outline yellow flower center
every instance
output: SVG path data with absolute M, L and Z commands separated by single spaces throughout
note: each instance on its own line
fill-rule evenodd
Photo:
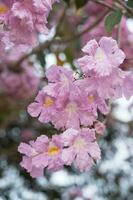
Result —
M 92 103 L 93 103 L 95 99 L 93 95 L 89 95 L 88 98 L 89 102 Z
M 52 156 L 57 154 L 61 151 L 60 150 L 57 146 L 50 146 L 48 149 L 48 155 Z
M 2 4 L 0 4 L 0 14 L 4 14 L 5 13 L 9 10 L 7 6 Z
M 44 102 L 44 106 L 49 107 L 53 105 L 54 104 L 54 100 L 52 98 L 48 97 L 47 96 Z

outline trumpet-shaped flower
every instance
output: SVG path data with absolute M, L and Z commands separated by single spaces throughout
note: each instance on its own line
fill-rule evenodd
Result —
M 60 110 L 57 111 L 54 118 L 52 119 L 52 123 L 54 124 L 57 129 L 63 128 L 80 128 L 80 125 L 86 126 L 90 126 L 92 125 L 95 120 L 96 122 L 97 117 L 97 113 L 92 112 L 87 110 L 87 106 L 82 107 L 81 101 L 80 103 L 79 103 L 75 101 L 68 100 L 68 101 L 65 107 L 64 107 Z
M 24 44 L 24 43 L 32 45 L 36 43 L 37 41 L 37 32 L 46 34 L 48 33 L 47 22 L 47 18 L 52 8 L 52 5 L 58 0 L 43 0 L 39 1 L 31 0 L 27 1 L 23 0 L 18 1 L 16 0 L 2 0 L 0 3 L 0 20 L 4 25 L 6 27 L 5 32 L 9 32 L 9 37 L 12 42 L 19 44 Z
M 124 61 L 125 57 L 125 56 L 124 52 L 120 49 L 118 47 L 117 43 L 114 39 L 107 37 L 102 37 L 99 42 L 98 44 L 96 40 L 93 40 L 95 39 L 89 41 L 83 48 L 82 50 L 86 55 L 81 58 L 77 61 L 83 73 L 87 74 L 88 72 L 93 71 L 99 76 L 106 76 L 111 74 L 112 70 L 120 65 Z
M 55 135 L 51 138 L 53 139 L 48 139 L 48 137 L 43 135 L 43 136 L 38 137 L 35 142 L 33 141 L 30 142 L 30 144 L 22 143 L 19 145 L 18 150 L 20 153 L 24 154 L 21 164 L 21 166 L 25 168 L 31 175 L 33 177 L 43 176 L 43 171 L 46 167 L 49 170 L 55 171 L 61 169 L 63 166 L 63 162 L 61 158 L 62 148 L 63 147 L 62 144 L 61 136 Z
M 75 88 L 74 81 L 73 72 L 69 70 L 64 68 L 64 67 L 54 65 L 50 67 L 46 72 L 46 76 L 49 82 L 52 83 L 51 85 L 53 93 L 55 93 L 56 96 L 62 98 L 67 98 L 68 94 L 69 96 L 70 91 L 73 91 Z M 48 93 L 50 92 L 50 88 L 49 87 L 47 91 Z
M 67 165 L 71 165 L 73 162 L 75 166 L 81 170 L 79 171 L 85 171 L 90 169 L 94 163 L 94 160 L 100 159 L 100 149 L 97 143 L 96 141 L 95 143 L 95 131 L 87 128 L 84 128 L 80 130 L 70 129 L 66 130 L 62 135 L 63 140 L 65 148 L 64 149 L 62 154 L 62 158 L 64 162 Z
M 48 94 L 43 91 L 40 91 L 35 99 L 35 102 L 31 103 L 28 107 L 28 113 L 33 117 L 39 117 L 39 121 L 44 122 L 42 123 L 47 123 L 51 121 L 53 116 L 55 113 L 57 108 L 56 107 L 56 99 L 54 97 L 47 95 Z

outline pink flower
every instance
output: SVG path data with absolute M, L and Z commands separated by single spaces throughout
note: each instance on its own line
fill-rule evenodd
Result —
M 132 32 L 128 29 L 127 22 L 126 16 L 125 18 L 124 15 L 121 21 L 121 48 L 124 52 L 126 54 L 126 58 L 132 58 L 133 44 L 132 46 L 133 40 L 133 36 Z M 94 28 L 90 33 L 90 31 L 83 35 L 81 38 L 82 45 L 85 45 L 87 41 L 95 38 L 98 42 L 103 35 L 105 36 L 109 36 L 108 35 L 105 29 L 104 24 L 104 20 L 102 20 L 98 26 Z M 90 26 L 94 23 L 95 19 L 95 12 L 91 13 L 93 9 L 94 6 L 95 6 L 96 10 L 99 10 L 100 7 L 94 3 L 94 5 L 92 8 L 91 7 L 91 12 L 89 6 L 87 7 L 89 8 L 89 12 L 86 13 L 88 14 L 92 13 L 91 14 L 85 22 L 82 28 L 85 29 L 90 25 Z M 117 27 L 113 29 L 112 36 L 115 40 L 117 33 Z M 101 8 L 103 12 L 103 7 L 101 7 Z M 124 62 L 124 66 L 125 68 L 125 64 Z M 91 2 L 89 2 L 89 5 Z
M 46 72 L 46 76 L 49 82 L 53 84 L 49 85 L 52 87 L 52 92 L 56 94 L 53 95 L 57 95 L 56 96 L 64 99 L 65 97 L 66 99 L 70 92 L 71 91 L 75 90 L 74 89 L 74 82 L 73 71 L 63 68 L 65 67 L 59 66 L 54 65 L 50 67 Z M 48 88 L 47 92 L 49 95 L 50 88 Z
M 5 31 L 9 30 L 9 37 L 11 41 L 18 44 L 22 44 L 26 43 L 32 45 L 36 43 L 37 41 L 37 32 L 46 34 L 48 33 L 47 22 L 47 18 L 52 8 L 52 5 L 58 0 L 47 0 L 49 1 L 43 0 L 39 1 L 31 0 L 28 1 L 22 0 L 18 2 L 17 0 L 13 1 L 14 0 L 6 1 L 8 0 L 4 1 L 1 1 L 0 6 L 0 11 L 1 9 L 0 16 L 0 20 L 7 28 Z
M 120 69 L 121 68 L 117 68 L 113 70 L 113 71 L 110 75 L 101 77 L 98 76 L 94 73 L 91 75 L 85 78 L 84 77 L 83 83 L 84 81 L 83 85 L 87 85 L 84 87 L 88 88 L 85 90 L 90 91 L 96 91 L 96 92 L 103 102 L 105 98 L 106 99 L 116 99 L 122 97 L 122 89 L 123 81 L 125 77 L 125 72 Z
M 17 99 L 21 100 L 28 99 L 33 96 L 36 92 L 38 88 L 40 82 L 40 78 L 37 76 L 37 72 L 35 68 L 32 66 L 27 65 L 27 63 L 24 63 L 26 64 L 22 67 L 22 71 L 18 72 L 15 72 L 6 68 L 4 68 L 0 75 L 1 87 L 2 92 L 9 96 L 10 97 L 16 100 Z
M 90 84 L 88 79 L 84 78 L 85 79 L 77 80 L 76 83 L 82 92 L 82 100 L 83 104 L 82 104 L 87 111 L 93 113 L 94 115 L 96 114 L 98 110 L 105 115 L 108 113 L 109 109 L 106 102 L 105 102 L 104 98 L 100 97 L 97 92 L 95 87 L 91 88 L 91 84 Z
M 76 128 L 76 129 L 80 128 L 80 125 L 86 126 L 90 126 L 92 125 L 95 120 L 96 122 L 97 117 L 97 113 L 92 111 L 88 111 L 87 108 L 88 107 L 84 105 L 83 107 L 82 103 L 82 99 L 79 98 L 79 101 L 80 102 L 69 99 L 68 100 L 65 106 L 61 109 L 57 111 L 55 115 L 52 119 L 52 123 L 54 124 L 55 128 L 59 129 L 61 128 L 65 129 L 70 128 Z
M 41 91 L 40 91 L 35 99 L 35 102 L 31 103 L 28 107 L 28 113 L 33 117 L 39 117 L 39 121 L 45 123 L 47 123 L 51 121 L 53 115 L 55 114 L 56 110 L 56 101 L 54 97 L 47 95 L 48 94 L 43 91 L 43 90 Z
M 125 76 L 122 87 L 123 93 L 127 100 L 128 99 L 133 95 L 133 76 L 132 72 L 127 72 L 125 75 Z
M 90 169 L 94 163 L 94 160 L 100 159 L 100 149 L 97 143 L 96 141 L 95 143 L 95 131 L 92 129 L 84 128 L 80 130 L 70 129 L 66 130 L 62 135 L 62 139 L 66 148 L 64 148 L 62 154 L 62 158 L 64 162 L 67 165 L 71 165 L 73 162 L 75 166 L 81 170 L 79 171 L 85 171 Z
M 102 37 L 99 42 L 99 45 L 94 39 L 89 41 L 83 48 L 82 51 L 87 54 L 78 60 L 78 63 L 83 72 L 86 74 L 91 71 L 95 71 L 98 76 L 106 76 L 111 74 L 112 70 L 120 65 L 124 61 L 125 57 L 125 55 L 123 51 L 119 49 L 116 41 L 111 38 L 106 37 Z
M 102 123 L 103 122 L 97 121 L 94 126 L 95 130 L 98 135 L 103 135 L 105 131 L 105 127 L 106 129 L 105 125 Z
M 35 177 L 42 176 L 44 168 L 46 168 L 49 170 L 55 171 L 60 169 L 62 168 L 64 163 L 63 162 L 61 158 L 62 148 L 63 147 L 62 144 L 61 136 L 57 135 L 55 135 L 51 138 L 53 139 L 48 139 L 48 137 L 43 135 L 43 136 L 38 137 L 35 142 L 33 141 L 30 142 L 30 144 L 22 143 L 19 145 L 18 150 L 20 153 L 24 154 L 21 164 L 21 166 L 25 168 L 31 175 L 33 177 Z

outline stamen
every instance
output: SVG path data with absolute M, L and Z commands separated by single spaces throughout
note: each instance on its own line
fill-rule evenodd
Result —
M 49 107 L 53 105 L 54 104 L 54 100 L 52 98 L 48 97 L 47 96 L 44 102 L 44 106 Z
M 48 149 L 48 155 L 52 155 L 50 156 L 58 154 L 60 151 L 60 149 L 56 146 L 50 146 Z
M 0 4 L 0 14 L 4 14 L 9 10 L 7 6 L 2 4 Z
M 93 103 L 95 99 L 93 95 L 89 95 L 88 98 L 89 102 L 92 103 Z

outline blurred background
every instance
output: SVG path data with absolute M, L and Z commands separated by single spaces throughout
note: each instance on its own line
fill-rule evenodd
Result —
M 49 36 L 39 35 L 38 38 L 41 45 L 55 36 L 65 40 L 70 37 L 70 40 L 61 44 L 51 44 L 46 48 L 38 51 L 20 64 L 24 70 L 11 70 L 0 71 L 0 200 L 90 200 L 133 200 L 133 110 L 133 98 L 127 101 L 125 98 L 112 102 L 110 112 L 106 120 L 106 124 L 107 128 L 103 136 L 98 140 L 102 151 L 102 158 L 89 172 L 81 173 L 74 168 L 69 167 L 57 172 L 52 173 L 44 172 L 44 177 L 35 179 L 31 178 L 25 170 L 20 167 L 21 155 L 18 153 L 17 148 L 21 141 L 26 142 L 33 140 L 38 136 L 44 134 L 49 136 L 57 132 L 51 124 L 42 124 L 36 119 L 31 118 L 27 112 L 27 106 L 34 98 L 38 90 L 42 88 L 47 82 L 45 75 L 45 71 L 50 65 L 55 64 L 72 69 L 76 73 L 78 70 L 75 63 L 75 59 L 81 55 L 81 47 L 89 40 L 93 38 L 99 39 L 103 35 L 111 36 L 118 40 L 120 46 L 126 54 L 126 58 L 125 63 L 120 67 L 124 70 L 132 70 L 133 64 L 133 21 L 128 13 L 123 16 L 121 20 L 120 25 L 116 25 L 110 33 L 105 30 L 104 21 L 108 11 L 107 7 L 92 1 L 65 1 L 66 3 L 59 4 L 55 6 L 49 18 L 49 25 L 50 31 Z M 6 63 L 18 60 L 25 53 L 31 50 L 18 47 L 11 50 L 6 56 Z M 105 1 L 111 5 L 112 1 Z M 99 18 L 100 22 L 95 23 Z

